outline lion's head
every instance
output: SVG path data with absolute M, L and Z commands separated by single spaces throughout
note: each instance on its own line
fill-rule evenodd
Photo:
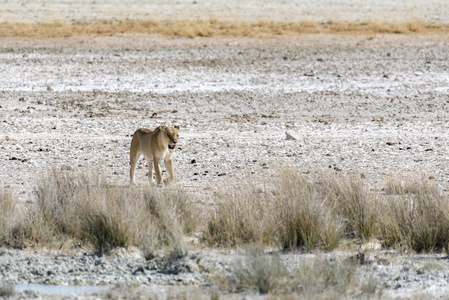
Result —
M 168 144 L 168 148 L 171 150 L 175 149 L 176 145 L 178 142 L 178 140 L 179 126 L 170 127 L 162 126 L 161 127 L 161 131 L 165 133 L 167 140 Z

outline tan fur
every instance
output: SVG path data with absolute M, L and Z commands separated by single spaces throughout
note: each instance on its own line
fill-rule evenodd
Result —
M 149 173 L 150 183 L 154 182 L 153 175 L 153 167 L 155 171 L 157 184 L 163 184 L 167 185 L 172 182 L 174 178 L 173 155 L 174 149 L 178 141 L 179 126 L 172 127 L 160 126 L 153 131 L 143 128 L 136 130 L 131 141 L 130 154 L 130 180 L 132 185 L 135 185 L 135 178 L 134 174 L 137 162 L 142 154 L 147 158 L 149 166 Z M 163 181 L 159 163 L 162 159 L 170 176 Z

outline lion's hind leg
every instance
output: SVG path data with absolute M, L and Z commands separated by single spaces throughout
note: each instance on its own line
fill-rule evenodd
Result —
M 130 183 L 131 185 L 135 185 L 135 171 L 137 163 L 141 155 L 141 153 L 139 147 L 138 139 L 137 138 L 135 133 L 134 135 L 131 143 L 130 154 Z

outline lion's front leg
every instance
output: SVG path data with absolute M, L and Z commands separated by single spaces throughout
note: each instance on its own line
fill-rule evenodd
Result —
M 153 173 L 154 165 L 153 160 L 148 159 L 148 170 L 149 174 L 148 172 L 149 180 L 150 184 L 154 183 Z
M 156 175 L 156 180 L 157 184 L 163 184 L 162 177 L 161 169 L 160 168 L 159 164 L 159 160 L 155 159 L 153 160 L 154 166 L 154 167 Z
M 171 183 L 174 179 L 174 170 L 173 163 L 172 159 L 169 159 L 164 161 L 165 166 L 169 174 L 169 177 L 164 180 L 165 185 L 167 185 Z

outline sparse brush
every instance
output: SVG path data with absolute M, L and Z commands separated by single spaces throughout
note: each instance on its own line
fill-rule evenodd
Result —
M 377 220 L 377 197 L 374 193 L 369 193 L 368 189 L 363 180 L 358 177 L 353 177 L 328 173 L 322 174 L 322 181 L 318 188 L 321 195 L 330 200 L 333 212 L 345 220 L 344 231 L 347 238 L 358 238 L 362 240 L 368 240 L 373 237 L 378 233 Z
M 245 185 L 222 194 L 217 202 L 217 209 L 212 214 L 208 222 L 205 238 L 209 244 L 214 245 L 232 246 L 258 242 L 270 245 L 279 245 L 283 248 L 289 248 L 304 247 L 308 252 L 318 247 L 322 249 L 330 250 L 336 247 L 342 235 L 343 221 L 339 216 L 332 213 L 331 203 L 318 192 L 317 186 L 308 182 L 302 177 L 293 171 L 285 173 L 274 182 L 270 191 L 258 189 L 250 185 Z
M 106 187 L 105 194 L 101 195 L 90 195 L 91 202 L 79 207 L 80 220 L 79 225 L 74 228 L 76 235 L 82 240 L 92 243 L 97 251 L 102 253 L 110 250 L 116 247 L 127 247 L 136 241 L 136 234 L 139 229 L 139 217 L 133 214 L 140 208 L 131 206 L 138 204 L 128 198 L 132 195 L 124 195 L 125 190 L 117 191 L 110 193 Z M 92 199 L 92 197 L 105 196 L 100 199 Z
M 10 191 L 4 189 L 0 194 L 0 245 L 21 249 L 36 239 L 36 231 L 33 225 L 36 221 L 26 208 L 19 208 Z
M 409 182 L 416 182 L 410 187 L 405 184 L 392 184 L 388 181 L 390 187 L 387 189 L 392 195 L 382 203 L 382 208 L 379 214 L 381 218 L 381 236 L 385 246 L 392 246 L 401 244 L 412 250 L 419 252 L 430 252 L 436 250 L 447 249 L 449 241 L 449 204 L 446 197 L 441 193 L 437 187 L 424 180 L 410 179 Z
M 181 191 L 166 190 L 144 189 L 141 195 L 144 201 L 147 213 L 146 217 L 148 225 L 147 228 L 140 237 L 146 242 L 139 243 L 142 249 L 152 252 L 152 250 L 162 246 L 167 247 L 169 252 L 168 256 L 172 259 L 187 255 L 187 245 L 184 239 L 185 234 L 193 233 L 199 225 L 200 213 L 197 206 L 189 195 Z M 155 227 L 161 230 L 155 231 L 150 227 Z M 142 247 L 143 245 L 147 245 L 148 248 Z M 157 245 L 153 245 L 156 241 Z
M 12 197 L 11 192 L 5 189 L 0 192 L 0 242 L 3 244 L 10 240 L 11 230 L 11 223 L 14 219 L 11 217 L 15 215 L 16 208 L 16 204 Z
M 44 180 L 39 183 L 37 189 L 37 210 L 42 221 L 51 231 L 54 235 L 61 235 L 80 240 L 92 245 L 100 253 L 106 252 L 116 247 L 126 247 L 133 245 L 140 247 L 149 256 L 158 249 L 168 248 L 172 256 L 178 257 L 187 254 L 187 247 L 184 241 L 184 233 L 193 231 L 197 225 L 197 219 L 193 203 L 188 196 L 181 192 L 165 191 L 160 192 L 152 189 L 141 190 L 125 186 L 110 185 L 105 178 L 97 172 L 83 172 L 79 171 L 69 172 L 53 169 L 52 173 L 46 176 Z
M 266 193 L 250 185 L 230 190 L 219 195 L 216 202 L 217 207 L 215 211 L 211 211 L 211 215 L 208 221 L 205 236 L 206 241 L 211 245 L 226 246 L 235 246 L 264 240 L 264 233 L 267 222 L 268 223 L 270 204 Z
M 278 239 L 282 248 L 289 248 L 304 247 L 308 252 L 318 247 L 328 250 L 331 250 L 336 247 L 343 233 L 343 220 L 337 215 L 332 213 L 332 204 L 326 196 L 320 193 L 319 185 L 310 182 L 296 171 L 292 169 L 281 174 L 279 182 L 275 185 L 274 196 L 274 203 L 273 207 L 276 211 L 276 215 L 274 224 L 278 224 Z
M 266 254 L 260 249 L 252 249 L 245 255 L 244 259 L 241 259 L 235 262 L 233 266 L 233 278 L 235 281 L 235 289 L 238 291 L 250 288 L 257 288 L 259 292 L 265 294 L 271 292 L 273 292 L 279 288 L 283 279 L 287 274 L 287 272 L 279 257 L 276 253 L 272 254 Z

